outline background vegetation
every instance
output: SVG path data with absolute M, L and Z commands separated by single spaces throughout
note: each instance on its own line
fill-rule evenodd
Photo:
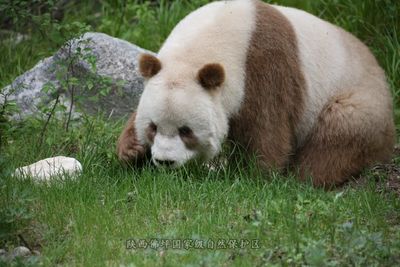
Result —
M 210 170 L 201 165 L 174 171 L 157 170 L 149 166 L 136 170 L 122 168 L 115 159 L 114 144 L 125 120 L 114 122 L 101 118 L 85 117 L 79 126 L 73 126 L 66 132 L 61 121 L 52 120 L 42 137 L 43 119 L 32 118 L 20 123 L 12 123 L 6 118 L 16 108 L 12 105 L 0 109 L 0 247 L 9 250 L 21 244 L 40 251 L 41 255 L 13 261 L 12 265 L 79 265 L 83 266 L 112 265 L 167 266 L 188 265 L 214 266 L 293 265 L 374 265 L 393 266 L 400 263 L 400 214 L 398 156 L 394 157 L 392 165 L 367 170 L 357 181 L 335 191 L 326 192 L 298 182 L 292 177 L 285 177 L 273 172 L 265 178 L 251 163 L 248 171 L 233 168 Z M 208 2 L 204 0 L 176 1 L 72 1 L 9 1 L 0 3 L 0 89 L 12 82 L 16 77 L 32 67 L 41 59 L 51 55 L 69 39 L 88 30 L 103 32 L 129 41 L 156 52 L 176 23 L 192 10 Z M 370 0 L 362 1 L 340 0 L 281 0 L 279 4 L 301 8 L 344 28 L 356 35 L 368 45 L 386 71 L 393 95 L 397 125 L 400 125 L 400 0 Z M 84 172 L 78 180 L 56 181 L 42 186 L 30 180 L 18 181 L 9 175 L 17 166 L 26 165 L 47 156 L 70 155 L 77 158 L 83 163 Z M 261 249 L 175 250 L 126 250 L 125 240 L 131 238 L 227 239 L 260 239 Z

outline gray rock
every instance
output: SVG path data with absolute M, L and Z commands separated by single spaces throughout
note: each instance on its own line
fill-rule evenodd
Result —
M 6 256 L 7 255 L 7 251 L 4 249 L 0 249 L 0 258 Z
M 137 66 L 137 58 L 139 54 L 144 52 L 151 53 L 126 41 L 111 37 L 102 33 L 90 33 L 83 34 L 82 38 L 70 41 L 51 57 L 42 60 L 30 70 L 20 76 L 11 84 L 3 89 L 3 96 L 0 96 L 0 106 L 7 100 L 15 100 L 21 112 L 17 117 L 22 118 L 32 114 L 37 114 L 41 105 L 52 106 L 50 101 L 55 99 L 57 92 L 61 94 L 60 101 L 69 109 L 71 88 L 73 88 L 76 101 L 74 106 L 76 107 L 75 111 L 82 113 L 95 114 L 102 111 L 106 116 L 119 116 L 128 114 L 136 108 L 143 89 L 143 80 L 138 73 Z M 65 86 L 65 81 L 71 80 L 67 77 L 75 77 L 74 85 Z M 49 87 L 55 88 L 46 92 L 42 90 L 44 86 Z M 90 59 L 95 59 L 95 70 L 90 63 Z M 78 59 L 70 60 L 78 55 Z
M 12 258 L 21 257 L 25 257 L 31 255 L 31 251 L 26 247 L 22 246 L 21 246 L 14 248 L 14 249 L 11 256 Z

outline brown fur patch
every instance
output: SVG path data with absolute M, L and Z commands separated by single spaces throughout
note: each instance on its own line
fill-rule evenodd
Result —
M 365 111 L 369 109 L 366 103 L 360 102 L 354 93 L 349 92 L 335 96 L 327 103 L 319 116 L 318 121 L 316 125 L 304 146 L 299 149 L 296 156 L 296 162 L 300 172 L 300 178 L 304 180 L 310 175 L 314 185 L 328 188 L 342 183 L 349 179 L 351 175 L 356 175 L 364 168 L 379 162 L 388 162 L 391 157 L 395 137 L 393 121 L 377 121 Z
M 137 163 L 145 159 L 147 153 L 149 149 L 138 142 L 137 138 L 134 124 L 136 116 L 136 112 L 134 112 L 129 119 L 117 142 L 117 154 L 120 161 L 127 163 Z
M 260 1 L 255 1 L 257 13 L 256 18 L 256 27 L 253 33 L 248 51 L 246 64 L 245 99 L 238 114 L 230 120 L 229 138 L 250 152 L 256 154 L 263 166 L 281 168 L 287 165 L 296 143 L 295 130 L 303 109 L 305 89 L 305 80 L 302 74 L 295 32 L 290 23 L 277 9 Z
M 212 63 L 214 64 L 207 64 L 200 69 L 198 73 L 198 79 L 201 85 L 206 89 L 213 89 L 219 87 L 224 82 L 225 78 L 225 72 L 223 68 L 220 64 Z
M 141 74 L 144 78 L 150 78 L 157 74 L 161 69 L 162 65 L 158 58 L 152 55 L 148 54 L 141 54 L 139 58 L 139 70 Z

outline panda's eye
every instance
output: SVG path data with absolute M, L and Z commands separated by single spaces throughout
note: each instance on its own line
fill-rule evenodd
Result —
M 180 136 L 183 137 L 187 137 L 192 135 L 193 133 L 193 131 L 187 126 L 183 126 L 178 129 L 179 133 Z
M 146 134 L 148 139 L 152 144 L 154 141 L 154 139 L 156 135 L 157 131 L 157 125 L 152 122 L 151 122 L 146 129 Z
M 151 122 L 149 125 L 149 129 L 153 132 L 157 132 L 157 125 L 155 123 Z

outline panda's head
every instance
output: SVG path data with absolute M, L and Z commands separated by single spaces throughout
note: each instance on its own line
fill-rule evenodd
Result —
M 158 166 L 178 167 L 193 159 L 207 160 L 218 154 L 222 142 L 228 131 L 228 120 L 221 103 L 221 92 L 225 79 L 225 74 L 223 66 L 213 62 L 196 67 L 183 64 L 164 64 L 156 57 L 145 53 L 139 60 L 139 70 L 146 81 L 145 88 L 139 103 L 135 123 L 138 138 L 141 143 L 150 147 L 153 162 Z

